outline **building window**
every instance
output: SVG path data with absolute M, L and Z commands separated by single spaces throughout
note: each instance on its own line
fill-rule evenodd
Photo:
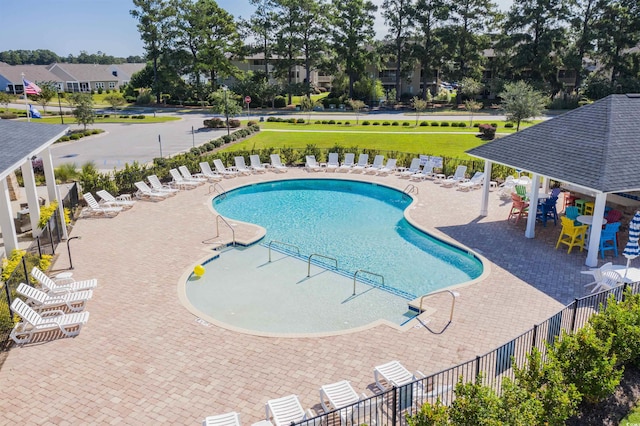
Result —
M 116 83 L 114 82 L 109 82 L 109 89 L 115 89 Z
M 95 89 L 104 88 L 104 82 L 96 82 L 95 85 Z

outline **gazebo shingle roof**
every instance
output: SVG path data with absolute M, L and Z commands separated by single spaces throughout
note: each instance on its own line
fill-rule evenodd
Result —
M 9 120 L 0 120 L 0 180 L 4 178 L 21 165 L 26 159 L 31 157 L 53 143 L 60 137 L 65 134 L 69 127 L 65 125 L 54 125 L 30 122 L 20 122 Z
M 466 152 L 470 155 L 552 178 L 559 181 L 571 183 L 605 193 L 640 190 L 640 93 L 627 95 L 612 95 L 516 133 L 487 143 Z

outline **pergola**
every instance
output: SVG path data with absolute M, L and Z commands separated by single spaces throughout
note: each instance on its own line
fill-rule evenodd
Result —
M 64 217 L 63 208 L 56 183 L 50 147 L 55 141 L 66 133 L 69 127 L 64 125 L 52 125 L 29 122 L 19 122 L 7 120 L 0 120 L 0 228 L 4 242 L 5 253 L 9 255 L 18 245 L 7 182 L 7 178 L 16 168 L 21 168 L 33 232 L 35 233 L 38 228 L 40 212 L 34 174 L 31 161 L 34 156 L 42 158 L 44 171 L 47 187 L 47 193 L 49 201 L 57 200 L 60 213 L 60 217 Z M 66 227 L 62 226 L 62 230 L 66 239 Z
M 618 194 L 640 191 L 640 94 L 612 95 L 521 131 L 487 143 L 467 151 L 468 154 L 485 160 L 485 176 L 490 176 L 492 162 L 532 173 L 532 189 L 531 206 L 537 205 L 541 178 L 552 179 L 567 184 L 575 190 L 594 197 L 595 201 L 586 265 L 593 267 L 597 266 L 597 257 L 605 207 L 608 196 L 620 200 L 630 200 Z M 482 198 L 481 215 L 486 216 L 488 207 L 489 179 L 485 179 Z M 534 238 L 536 215 L 529 215 L 525 233 L 526 238 Z

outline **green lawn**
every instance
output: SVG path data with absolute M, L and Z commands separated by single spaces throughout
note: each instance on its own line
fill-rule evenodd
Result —
M 365 149 L 373 149 L 423 154 L 439 155 L 465 159 L 473 159 L 463 152 L 484 142 L 478 138 L 474 134 L 462 135 L 435 134 L 431 135 L 390 133 L 385 135 L 379 134 L 359 134 L 355 136 L 350 132 L 338 133 L 268 132 L 261 132 L 256 135 L 225 149 L 225 151 L 246 150 L 269 148 L 289 147 L 302 150 L 308 145 L 314 145 L 320 148 L 330 148 L 339 145 L 354 151 Z
M 629 426 L 640 425 L 640 406 L 636 406 L 625 418 L 621 420 L 622 421 L 618 424 L 621 426 Z
M 116 115 L 112 115 L 107 118 L 95 118 L 95 124 L 102 123 L 133 123 L 138 124 L 159 123 L 180 120 L 180 117 L 168 116 L 155 116 L 157 117 L 147 116 L 143 119 L 120 118 Z M 56 124 L 60 124 L 60 117 L 52 117 L 48 116 L 41 119 L 33 119 L 33 120 L 41 123 Z M 72 116 L 64 116 L 64 124 L 76 124 L 76 119 Z

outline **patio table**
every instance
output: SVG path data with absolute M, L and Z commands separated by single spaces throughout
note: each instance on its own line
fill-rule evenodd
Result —
M 590 215 L 580 215 L 575 219 L 577 220 L 581 223 L 586 225 L 588 226 L 587 233 L 585 240 L 585 248 L 587 248 L 589 244 L 589 241 L 591 229 L 591 225 L 593 224 L 593 220 L 594 216 Z M 604 225 L 607 223 L 607 219 L 603 217 L 602 221 L 603 220 L 602 224 Z

